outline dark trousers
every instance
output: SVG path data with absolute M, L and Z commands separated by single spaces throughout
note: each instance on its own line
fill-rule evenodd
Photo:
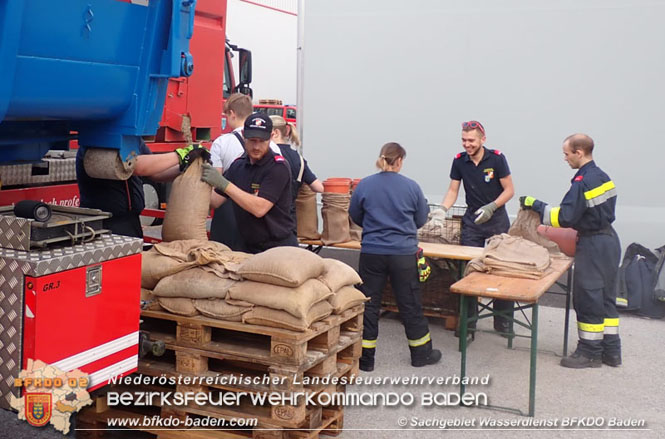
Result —
M 246 252 L 255 254 L 262 252 L 271 248 L 282 246 L 293 246 L 297 247 L 299 245 L 298 240 L 295 234 L 291 234 L 285 238 L 277 240 L 273 240 L 259 243 L 246 243 Z
M 103 227 L 115 234 L 143 238 L 143 233 L 139 215 L 131 212 L 124 215 L 117 216 L 113 216 L 109 219 L 103 220 Z
M 473 216 L 464 216 L 463 221 L 460 244 L 465 246 L 484 247 L 486 239 L 497 234 L 506 233 L 510 227 L 510 222 L 505 210 L 497 212 L 487 223 L 478 225 L 473 222 Z M 512 317 L 513 313 L 514 301 L 495 300 L 493 307 L 495 311 L 503 311 Z M 467 316 L 474 316 L 478 313 L 477 297 L 469 297 L 467 311 Z M 496 316 L 494 318 L 495 326 L 510 321 L 504 317 Z M 475 327 L 474 324 L 469 326 Z
M 210 240 L 216 241 L 226 245 L 232 250 L 237 251 L 246 251 L 246 246 L 244 241 L 239 232 L 234 211 L 233 201 L 228 198 L 220 207 L 215 209 L 211 225 Z
M 422 359 L 428 357 L 432 349 L 432 345 L 427 320 L 424 316 L 421 304 L 416 255 L 381 255 L 361 253 L 359 263 L 359 273 L 364 283 L 360 287 L 364 294 L 372 300 L 365 305 L 364 318 L 363 345 L 367 347 L 363 350 L 363 357 L 374 356 L 374 348 L 367 349 L 368 343 L 376 342 L 379 331 L 379 318 L 383 290 L 389 277 L 396 300 L 400 317 L 404 326 L 411 352 L 412 359 Z
M 577 244 L 575 257 L 573 303 L 577 316 L 579 340 L 577 350 L 589 357 L 598 358 L 603 352 L 610 355 L 620 355 L 621 349 L 621 344 L 618 332 L 618 313 L 616 307 L 616 294 L 615 283 L 619 265 L 621 251 L 619 239 L 615 232 L 612 228 L 608 233 L 580 236 Z

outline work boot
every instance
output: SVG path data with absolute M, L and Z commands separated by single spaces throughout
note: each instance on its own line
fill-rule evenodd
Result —
M 562 358 L 559 364 L 564 367 L 577 369 L 582 368 L 596 368 L 601 367 L 602 363 L 600 358 L 593 358 L 583 355 L 580 351 L 576 351 L 569 356 Z
M 603 353 L 602 356 L 602 363 L 609 366 L 613 367 L 617 367 L 621 365 L 622 363 L 621 354 L 613 354 Z
M 494 330 L 500 334 L 502 336 L 507 338 L 511 335 L 510 322 L 506 320 L 502 319 L 494 319 Z
M 442 352 L 436 349 L 432 349 L 427 357 L 421 358 L 412 358 L 411 363 L 413 367 L 421 367 L 438 363 L 442 359 Z
M 359 362 L 359 366 L 360 370 L 367 372 L 371 372 L 374 370 L 375 348 L 362 348 L 362 355 Z

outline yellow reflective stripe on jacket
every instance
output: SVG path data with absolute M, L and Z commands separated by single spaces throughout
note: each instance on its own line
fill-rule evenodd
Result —
M 615 185 L 612 180 L 605 183 L 584 193 L 586 201 L 588 207 L 593 207 L 602 204 L 610 198 L 616 196 L 616 189 Z
M 560 207 L 553 207 L 550 212 L 550 222 L 553 227 L 560 227 L 559 220 Z
M 617 305 L 621 305 L 626 306 L 628 305 L 628 300 L 624 298 L 617 297 L 616 300 Z
M 377 340 L 367 340 L 363 339 L 362 342 L 362 347 L 365 348 L 371 349 L 372 348 L 376 348 L 377 344 Z
M 619 318 L 606 318 L 604 321 L 604 334 L 619 334 Z
M 412 347 L 416 347 L 421 346 L 431 341 L 431 337 L 429 331 L 427 334 L 419 339 L 415 340 L 408 340 L 409 346 Z
M 578 335 L 580 339 L 589 340 L 602 340 L 605 326 L 604 324 L 591 324 L 580 322 L 578 322 Z

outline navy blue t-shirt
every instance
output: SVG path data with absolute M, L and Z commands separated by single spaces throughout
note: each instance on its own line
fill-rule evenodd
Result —
M 262 218 L 258 218 L 234 203 L 234 210 L 239 230 L 244 240 L 249 246 L 256 247 L 271 242 L 281 241 L 295 234 L 295 222 L 290 214 L 291 206 L 291 173 L 288 163 L 284 157 L 269 150 L 265 156 L 255 164 L 251 163 L 250 159 L 246 153 L 234 161 L 223 175 L 230 181 L 245 192 L 264 198 L 275 204 Z
M 477 166 L 465 152 L 457 154 L 452 164 L 450 175 L 450 179 L 464 182 L 463 183 L 466 196 L 467 211 L 467 215 L 473 215 L 476 210 L 483 206 L 496 200 L 504 190 L 499 180 L 510 175 L 509 167 L 505 156 L 499 151 L 483 147 L 483 156 Z M 501 206 L 497 211 L 505 210 L 505 206 Z
M 308 185 L 314 182 L 317 178 L 308 165 L 303 156 L 303 162 L 304 168 L 301 181 L 297 181 L 301 169 L 300 154 L 288 144 L 277 144 L 284 158 L 288 161 L 292 176 L 291 185 L 292 203 L 291 214 L 295 220 L 296 216 L 296 210 L 295 203 L 299 190 L 303 183 Z
M 353 193 L 349 209 L 349 214 L 355 223 L 362 226 L 362 253 L 390 255 L 406 255 L 415 254 L 418 248 L 417 229 L 423 226 L 426 222 L 429 211 L 427 202 L 421 189 L 416 182 L 404 176 L 394 172 L 381 172 L 365 178 L 360 181 Z
M 85 149 L 80 147 L 76 156 L 76 172 L 81 201 L 81 207 L 101 209 L 106 212 L 112 213 L 114 217 L 120 217 L 131 213 L 137 215 L 144 209 L 145 203 L 142 178 L 133 175 L 127 180 L 120 180 L 100 179 L 91 177 L 85 172 L 83 161 Z M 141 139 L 139 150 L 140 155 L 152 153 Z

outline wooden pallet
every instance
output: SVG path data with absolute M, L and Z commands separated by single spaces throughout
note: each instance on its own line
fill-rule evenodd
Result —
M 306 331 L 300 332 L 277 328 L 226 321 L 199 316 L 193 317 L 185 317 L 162 311 L 142 311 L 141 329 L 149 332 L 151 340 L 162 340 L 171 348 L 193 348 L 209 352 L 223 354 L 224 358 L 268 365 L 278 364 L 296 366 L 302 371 L 309 369 L 339 345 L 340 335 L 362 334 L 364 305 L 359 305 L 339 315 L 334 315 L 315 323 Z M 195 369 L 200 366 L 192 362 L 191 369 L 182 371 L 201 372 Z

